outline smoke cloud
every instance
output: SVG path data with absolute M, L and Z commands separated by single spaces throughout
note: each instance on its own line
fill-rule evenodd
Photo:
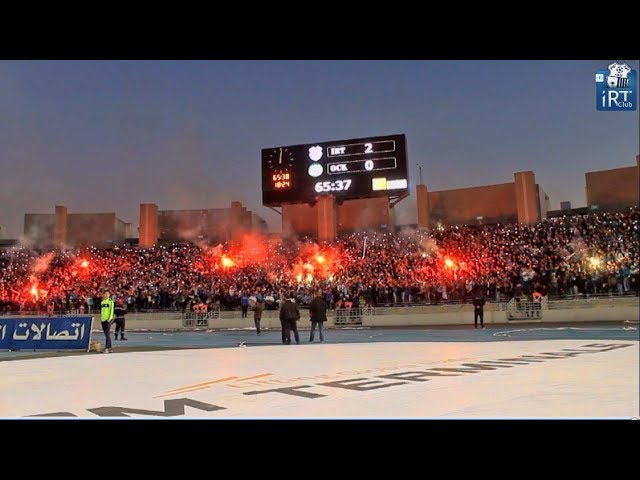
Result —
M 35 274 L 39 274 L 44 272 L 48 269 L 51 262 L 55 256 L 55 253 L 51 252 L 36 259 L 33 266 L 32 271 Z

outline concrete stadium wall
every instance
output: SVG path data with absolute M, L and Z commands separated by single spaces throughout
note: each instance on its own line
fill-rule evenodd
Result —
M 507 321 L 506 311 L 484 311 L 484 321 L 485 325 L 498 324 L 504 324 L 515 325 L 529 323 L 547 323 L 613 321 L 637 320 L 638 314 L 638 307 L 597 307 L 593 308 L 557 310 L 546 310 L 542 319 L 513 320 Z M 363 318 L 363 326 L 379 327 L 402 326 L 427 326 L 450 325 L 473 325 L 473 308 L 469 305 L 457 312 L 416 315 L 415 314 L 397 315 L 367 316 Z
M 337 206 L 337 229 L 339 234 L 362 230 L 386 228 L 392 228 L 394 220 L 392 210 L 389 205 L 388 197 L 375 197 L 371 198 L 347 200 Z M 291 234 L 315 236 L 318 234 L 318 205 L 310 206 L 306 204 L 295 204 L 293 205 L 283 205 L 282 210 L 282 230 L 284 234 Z
M 78 247 L 83 246 L 108 246 L 114 244 L 118 244 L 124 241 L 123 230 L 120 237 L 116 235 L 116 213 L 88 213 L 86 214 L 68 214 L 67 219 L 67 244 Z
M 282 229 L 283 235 L 300 235 L 317 236 L 318 218 L 317 204 L 312 207 L 306 204 L 295 204 L 291 205 L 282 205 Z
M 537 197 L 538 201 L 538 208 L 540 219 L 547 219 L 547 213 L 549 210 L 549 197 L 539 184 L 536 184 Z
M 116 213 L 82 213 L 68 214 L 65 207 L 56 206 L 56 212 L 62 215 L 50 214 L 25 214 L 24 234 L 37 245 L 44 246 L 51 244 L 54 240 L 72 247 L 89 246 L 108 246 L 121 243 L 125 240 L 125 223 L 116 218 Z M 54 233 L 57 229 L 59 238 L 54 239 Z
M 230 329 L 244 329 L 255 328 L 252 311 L 249 313 L 247 318 L 241 318 L 239 312 L 222 312 L 220 318 L 209 319 L 209 327 L 183 327 L 183 319 L 181 313 L 167 313 L 163 312 L 158 314 L 150 313 L 144 313 L 128 314 L 126 317 L 126 327 L 127 331 L 143 330 L 159 330 Z M 261 328 L 280 328 L 279 311 L 268 311 L 263 313 L 261 324 Z M 93 316 L 93 330 L 100 330 L 100 320 L 98 316 Z M 300 327 L 304 327 L 305 321 L 310 326 L 307 316 L 303 313 L 300 323 Z M 334 318 L 330 316 L 325 326 L 331 328 L 334 326 Z
M 470 224 L 477 223 L 477 216 L 483 217 L 483 222 L 493 219 L 508 219 L 517 220 L 518 216 L 516 200 L 515 183 L 510 183 L 500 184 L 451 190 L 428 192 L 428 198 L 430 213 L 430 222 L 433 226 L 440 222 L 447 224 Z
M 357 199 L 346 201 L 337 207 L 338 213 L 337 220 L 339 233 L 352 231 L 373 229 L 378 230 L 382 228 L 393 229 L 393 219 L 390 210 L 388 197 L 376 197 L 378 198 Z
M 158 206 L 155 204 L 140 204 L 139 227 L 139 246 L 146 248 L 153 246 L 158 242 L 159 236 L 158 211 Z
M 585 174 L 586 186 L 587 206 L 597 205 L 601 208 L 618 208 L 635 205 L 639 205 L 639 192 L 640 190 L 638 172 L 638 166 L 633 166 L 600 171 L 588 172 Z
M 204 239 L 216 242 L 222 242 L 230 239 L 230 226 L 231 224 L 230 209 L 193 209 L 191 210 L 167 210 L 159 211 L 157 216 L 158 220 L 159 239 L 166 242 L 196 241 Z
M 484 320 L 486 325 L 499 324 L 515 325 L 529 323 L 542 323 L 628 321 L 637 321 L 639 310 L 637 299 L 620 304 L 614 302 L 600 301 L 589 307 L 581 307 L 567 303 L 566 308 L 553 308 L 545 311 L 542 319 L 512 320 L 508 321 L 503 305 L 489 304 L 485 307 Z M 394 308 L 376 315 L 364 315 L 362 326 L 369 327 L 405 327 L 416 326 L 469 325 L 473 324 L 473 307 L 469 305 L 443 305 L 437 306 Z M 189 327 L 184 327 L 181 313 L 168 313 L 139 313 L 126 315 L 126 330 L 194 330 Z M 197 327 L 201 329 L 255 329 L 252 312 L 244 319 L 240 317 L 240 312 L 233 312 L 221 312 L 220 318 L 210 319 L 208 327 Z M 280 328 L 279 311 L 264 311 L 261 323 L 261 328 Z M 299 328 L 306 329 L 311 327 L 307 311 L 302 309 Z M 325 325 L 328 328 L 336 328 L 334 315 L 330 315 Z M 94 317 L 94 329 L 100 329 L 98 317 Z
M 130 237 L 131 227 L 131 223 L 125 222 L 117 218 L 116 217 L 115 224 L 115 236 L 117 239 L 121 239 L 120 242 L 124 242 L 125 239 Z

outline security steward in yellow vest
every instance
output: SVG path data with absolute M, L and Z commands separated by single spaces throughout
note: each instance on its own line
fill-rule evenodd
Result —
M 114 303 L 110 296 L 110 294 L 107 290 L 104 294 L 101 304 L 101 322 L 102 326 L 106 339 L 105 348 L 103 353 L 110 353 L 112 348 L 110 333 L 111 325 L 114 319 Z

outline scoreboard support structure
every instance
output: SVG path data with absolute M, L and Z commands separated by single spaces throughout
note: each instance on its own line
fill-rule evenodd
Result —
M 337 208 L 335 196 L 331 195 L 319 196 L 317 199 L 317 225 L 318 239 L 321 241 L 331 241 L 337 236 Z

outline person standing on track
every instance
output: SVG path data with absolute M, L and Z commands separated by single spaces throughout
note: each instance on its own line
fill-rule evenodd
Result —
M 474 328 L 478 328 L 478 317 L 480 320 L 481 329 L 484 329 L 483 316 L 483 308 L 486 302 L 483 294 L 480 288 L 477 288 L 475 294 L 473 298 L 474 312 Z
M 262 294 L 258 293 L 256 297 L 256 302 L 254 310 L 254 321 L 257 333 L 257 336 L 261 334 L 260 324 L 263 311 L 264 311 L 264 300 Z
M 327 305 L 323 298 L 322 291 L 318 291 L 315 297 L 311 302 L 309 308 L 309 312 L 311 323 L 310 337 L 309 342 L 313 342 L 316 325 L 318 326 L 320 341 L 321 344 L 324 340 L 323 333 L 323 324 L 327 319 L 326 317 Z
M 126 341 L 128 339 L 124 336 L 125 330 L 125 316 L 127 312 L 127 308 L 123 298 L 119 297 L 116 302 L 114 311 L 115 315 L 115 325 L 116 323 L 114 338 L 116 341 L 118 338 L 118 332 L 120 332 L 120 340 Z
M 241 318 L 247 318 L 247 314 L 249 306 L 249 296 L 247 292 L 243 292 L 241 296 L 241 309 L 242 315 L 241 313 Z
M 101 304 L 101 320 L 103 331 L 106 337 L 105 348 L 102 353 L 111 353 L 111 349 L 112 347 L 110 333 L 111 324 L 114 319 L 114 303 L 110 296 L 110 292 L 106 291 L 103 296 Z
M 297 322 L 300 317 L 300 313 L 298 305 L 296 304 L 293 292 L 287 294 L 286 301 L 281 305 L 279 317 L 283 326 L 283 343 L 287 345 L 291 344 L 290 334 L 292 330 L 297 344 L 299 344 L 299 334 L 297 328 Z

